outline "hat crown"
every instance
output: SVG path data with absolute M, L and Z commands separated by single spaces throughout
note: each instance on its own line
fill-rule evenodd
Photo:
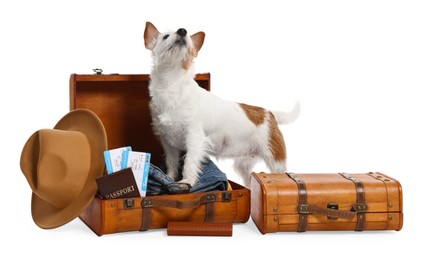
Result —
M 21 169 L 32 190 L 31 213 L 34 221 L 40 228 L 55 228 L 63 225 L 74 219 L 87 207 L 94 197 L 97 190 L 96 179 L 105 173 L 105 163 L 103 157 L 103 151 L 107 150 L 107 138 L 105 129 L 99 117 L 92 111 L 85 109 L 75 109 L 62 117 L 52 129 L 42 129 L 32 134 L 25 144 L 21 153 L 20 164 Z
M 78 131 L 69 131 L 53 129 L 44 129 L 38 131 L 31 136 L 23 152 L 21 167 L 23 172 L 35 194 L 55 207 L 59 209 L 63 208 L 69 205 L 81 191 L 89 174 L 90 168 L 90 145 L 86 135 Z

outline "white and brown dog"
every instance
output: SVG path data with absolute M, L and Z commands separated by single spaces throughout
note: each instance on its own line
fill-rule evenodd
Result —
M 235 170 L 243 176 L 244 185 L 249 185 L 250 175 L 255 164 L 262 158 L 272 172 L 286 172 L 286 148 L 282 134 L 279 129 L 278 124 L 289 123 L 297 118 L 300 111 L 299 102 L 295 105 L 291 112 L 271 112 L 263 108 L 224 100 L 198 86 L 194 78 L 195 73 L 193 62 L 204 42 L 205 32 L 199 32 L 189 36 L 186 30 L 181 28 L 173 32 L 160 33 L 152 23 L 147 22 L 144 33 L 145 47 L 152 51 L 153 63 L 149 88 L 151 98 L 150 107 L 153 120 L 153 127 L 155 132 L 159 137 L 165 152 L 165 156 L 168 175 L 176 180 L 178 176 L 178 171 L 181 153 L 185 152 L 183 168 L 183 179 L 179 181 L 194 185 L 197 181 L 203 161 L 210 156 L 218 158 L 230 158 L 234 159 Z

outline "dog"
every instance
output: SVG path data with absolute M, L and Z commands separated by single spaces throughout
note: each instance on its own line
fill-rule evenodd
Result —
M 271 112 L 263 108 L 225 100 L 198 86 L 194 78 L 194 60 L 203 45 L 205 37 L 205 32 L 198 32 L 190 36 L 184 28 L 169 32 L 161 33 L 151 22 L 146 22 L 144 34 L 144 43 L 146 48 L 151 51 L 153 62 L 150 78 L 149 91 L 151 99 L 149 105 L 152 118 L 152 125 L 154 132 L 159 138 L 164 150 L 167 175 L 177 181 L 181 155 L 185 153 L 183 162 L 182 179 L 178 182 L 187 183 L 193 186 L 197 181 L 204 160 L 213 155 L 216 159 L 225 158 L 233 158 L 235 171 L 241 174 L 244 185 L 249 187 L 251 172 L 256 163 L 262 159 L 272 172 L 286 172 L 286 148 L 283 136 L 279 128 L 279 124 L 289 123 L 295 120 L 300 112 L 300 105 L 298 101 L 290 112 Z

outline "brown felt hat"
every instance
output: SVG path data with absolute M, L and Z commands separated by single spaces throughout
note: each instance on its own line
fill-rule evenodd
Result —
M 107 138 L 105 129 L 99 117 L 88 109 L 77 109 L 70 112 L 61 119 L 53 129 L 41 129 L 32 134 L 24 146 L 20 160 L 20 167 L 33 192 L 31 206 L 33 220 L 39 227 L 47 229 L 59 227 L 76 218 L 91 202 L 97 190 L 96 178 L 102 176 L 105 170 L 105 164 L 102 153 L 107 149 Z

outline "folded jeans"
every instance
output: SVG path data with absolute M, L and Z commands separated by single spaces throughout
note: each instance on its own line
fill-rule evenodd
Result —
M 226 174 L 221 171 L 212 161 L 208 159 L 202 165 L 201 172 L 197 183 L 192 187 L 187 184 L 176 182 L 170 177 L 164 173 L 166 171 L 152 164 L 150 165 L 147 189 L 147 196 L 153 195 L 170 194 L 200 192 L 204 192 L 218 190 L 228 190 L 228 184 Z

